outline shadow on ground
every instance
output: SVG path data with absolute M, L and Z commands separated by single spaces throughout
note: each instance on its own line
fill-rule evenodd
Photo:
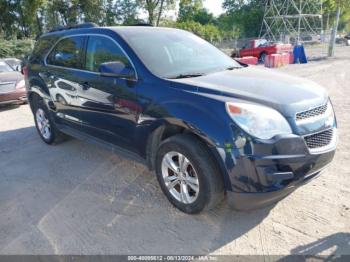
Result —
M 323 256 L 318 256 L 320 253 L 331 250 L 330 254 L 322 257 L 330 261 L 337 259 L 341 255 L 350 255 L 350 233 L 341 233 L 337 233 L 318 240 L 309 244 L 299 246 L 292 250 L 291 251 L 292 254 L 296 254 L 309 255 L 316 257 L 315 258 Z
M 172 207 L 160 190 L 154 174 L 141 165 L 95 147 L 73 139 L 55 146 L 48 146 L 39 139 L 34 127 L 30 127 L 10 131 L 0 132 L 0 145 L 2 154 L 0 154 L 0 254 L 208 254 L 233 241 L 258 225 L 269 214 L 269 208 L 252 212 L 235 212 L 224 203 L 216 209 L 201 215 L 192 216 L 184 214 Z
M 21 106 L 19 105 L 0 105 L 0 112 L 3 112 L 9 110 L 17 109 L 17 108 Z

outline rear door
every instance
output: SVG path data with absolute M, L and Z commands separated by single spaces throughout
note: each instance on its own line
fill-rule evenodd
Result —
M 73 128 L 80 129 L 81 125 L 81 121 L 79 111 L 79 104 L 77 99 L 78 91 L 81 87 L 80 85 L 81 79 L 81 71 L 83 64 L 84 45 L 86 40 L 86 36 L 73 36 L 71 37 L 66 37 L 58 42 L 48 56 L 46 60 L 47 68 L 43 75 L 46 79 L 47 86 L 49 87 L 50 95 L 57 111 L 56 115 L 58 123 L 64 124 Z

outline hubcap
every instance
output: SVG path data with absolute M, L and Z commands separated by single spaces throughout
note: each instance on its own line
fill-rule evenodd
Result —
M 193 166 L 189 160 L 185 156 L 180 153 L 176 152 L 169 152 L 163 157 L 162 164 L 162 174 L 166 187 L 172 196 L 177 200 L 185 204 L 190 204 L 196 201 L 199 191 L 199 183 L 197 174 Z
M 36 120 L 38 128 L 42 136 L 46 139 L 50 139 L 51 135 L 51 129 L 49 121 L 44 111 L 40 107 L 36 112 Z

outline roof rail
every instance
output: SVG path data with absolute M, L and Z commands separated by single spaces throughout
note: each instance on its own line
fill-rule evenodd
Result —
M 145 27 L 149 26 L 147 27 L 153 27 L 153 25 L 148 23 L 137 23 L 130 26 L 147 26 Z
M 78 24 L 74 25 L 60 26 L 54 27 L 51 31 L 50 29 L 49 33 L 59 31 L 69 30 L 74 29 L 78 29 L 89 28 L 98 27 L 98 25 L 94 23 L 90 22 L 88 22 L 86 23 Z

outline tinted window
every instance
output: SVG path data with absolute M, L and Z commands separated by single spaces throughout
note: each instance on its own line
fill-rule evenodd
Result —
M 48 36 L 50 37 L 40 38 L 36 43 L 34 49 L 29 59 L 30 63 L 35 64 L 40 63 L 45 56 L 50 50 L 57 40 L 57 36 Z
M 47 59 L 47 63 L 53 65 L 66 67 L 73 68 L 81 68 L 82 54 L 83 46 L 84 42 L 84 38 L 80 36 L 75 37 L 67 38 L 62 40 L 58 43 L 54 49 L 50 54 Z
M 87 48 L 85 69 L 91 71 L 95 72 L 99 72 L 99 68 L 102 63 L 109 62 L 123 62 L 127 66 L 131 67 L 131 66 L 127 58 L 123 52 L 116 43 L 115 43 L 110 39 L 105 37 L 99 36 L 90 36 L 88 40 L 88 44 Z

